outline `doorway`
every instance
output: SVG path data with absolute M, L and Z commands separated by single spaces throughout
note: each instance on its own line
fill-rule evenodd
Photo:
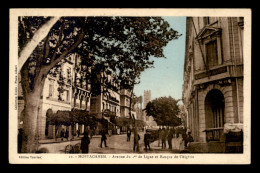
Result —
M 217 90 L 218 89 L 214 89 L 210 91 L 209 91 L 206 97 L 205 102 L 205 112 L 206 128 L 219 128 L 224 127 L 224 117 L 225 117 L 224 113 L 225 103 L 224 96 L 221 91 Z

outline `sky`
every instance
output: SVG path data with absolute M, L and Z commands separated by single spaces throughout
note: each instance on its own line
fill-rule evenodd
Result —
M 167 58 L 152 58 L 154 61 L 154 68 L 147 69 L 143 72 L 142 72 L 140 80 L 140 84 L 135 85 L 134 91 L 137 96 L 143 96 L 144 90 L 151 90 L 151 99 L 153 99 L 165 96 L 170 96 L 176 99 L 181 99 L 182 97 L 183 74 L 184 68 L 185 45 L 186 29 L 186 17 L 176 17 L 166 16 L 168 17 L 163 17 L 170 25 L 173 29 L 178 31 L 182 36 L 175 40 L 170 41 L 164 49 L 164 54 Z

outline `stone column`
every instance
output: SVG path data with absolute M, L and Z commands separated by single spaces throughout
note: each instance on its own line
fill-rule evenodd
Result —
M 199 121 L 199 141 L 202 142 L 206 142 L 206 134 L 207 133 L 203 132 L 204 131 L 206 126 L 205 125 L 205 103 L 204 99 L 205 100 L 204 94 L 201 90 L 198 94 L 198 105 Z
M 55 138 L 55 134 L 56 136 L 55 131 L 55 125 L 49 125 L 48 128 L 48 138 Z
M 72 132 L 72 126 L 70 124 L 69 129 L 69 134 L 68 138 L 69 140 L 73 138 L 72 135 L 73 137 Z

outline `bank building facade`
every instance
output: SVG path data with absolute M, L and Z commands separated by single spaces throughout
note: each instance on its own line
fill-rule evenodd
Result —
M 227 142 L 229 132 L 238 132 L 241 138 L 234 143 L 237 147 L 233 152 L 241 152 L 243 147 L 243 92 L 244 70 L 243 43 L 244 21 L 242 17 L 187 17 L 186 30 L 186 44 L 184 68 L 183 100 L 186 117 L 186 126 L 191 132 L 194 139 L 193 147 L 195 152 L 226 152 L 228 147 Z

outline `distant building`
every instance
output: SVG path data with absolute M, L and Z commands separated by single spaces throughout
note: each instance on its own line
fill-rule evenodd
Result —
M 154 120 L 152 116 L 148 116 L 147 117 L 146 112 L 147 111 L 143 110 L 143 115 L 145 123 L 146 121 L 147 126 L 155 126 L 157 125 Z M 144 93 L 144 109 L 145 109 L 147 104 L 151 101 L 151 91 L 149 90 L 145 90 Z
M 243 34 L 244 30 L 243 18 L 239 17 L 187 17 L 186 32 L 186 49 L 184 71 L 183 98 L 184 108 L 187 118 L 187 128 L 191 130 L 193 137 L 196 142 L 205 143 L 208 147 L 218 145 L 212 150 L 207 150 L 213 152 L 222 152 L 225 140 L 224 135 L 225 127 L 233 125 L 240 129 L 243 122 L 243 73 L 244 69 L 243 62 Z
M 148 103 L 149 102 L 151 101 L 151 91 L 149 90 L 145 90 L 144 93 L 144 109 Z

